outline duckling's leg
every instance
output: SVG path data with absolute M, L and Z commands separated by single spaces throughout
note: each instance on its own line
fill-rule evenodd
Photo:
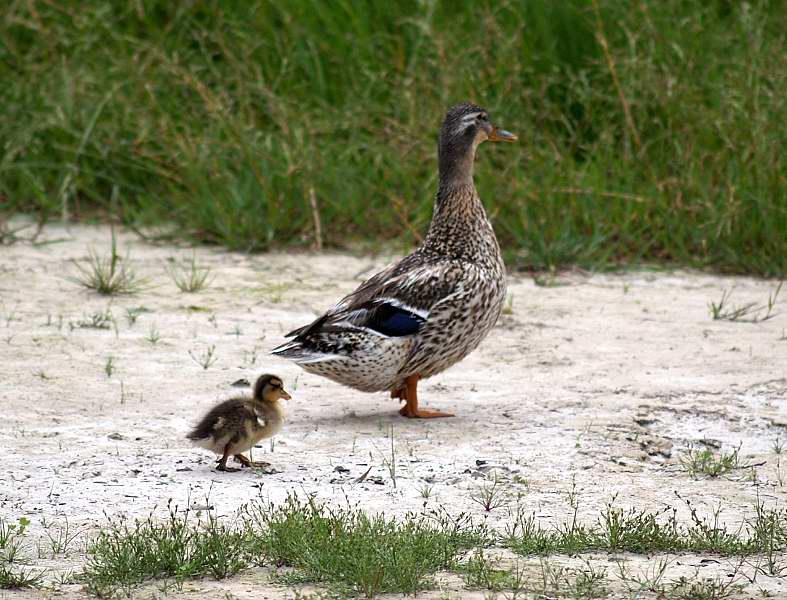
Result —
M 241 463 L 243 467 L 251 467 L 262 468 L 269 467 L 270 463 L 262 461 L 252 461 L 243 455 L 241 454 L 234 455 L 235 460 Z
M 406 382 L 406 386 L 403 391 L 404 398 L 399 394 L 399 398 L 404 399 L 406 403 L 399 411 L 400 415 L 410 418 L 428 418 L 453 417 L 453 414 L 439 411 L 422 409 L 418 409 L 417 388 L 417 384 L 420 377 L 418 374 L 407 377 Z M 401 390 L 393 393 L 402 394 Z
M 241 470 L 233 467 L 228 467 L 226 464 L 230 454 L 230 446 L 228 443 L 225 447 L 224 452 L 221 458 L 217 461 L 218 463 L 216 468 L 220 471 L 231 472 L 236 472 Z

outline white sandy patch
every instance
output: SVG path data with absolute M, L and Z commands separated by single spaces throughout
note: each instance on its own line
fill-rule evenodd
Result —
M 502 529 L 511 519 L 505 507 L 486 513 L 470 497 L 493 466 L 504 485 L 508 508 L 518 503 L 547 523 L 564 523 L 572 513 L 567 497 L 575 481 L 580 519 L 592 522 L 613 496 L 618 506 L 658 509 L 669 503 L 687 520 L 688 512 L 674 491 L 708 512 L 719 504 L 730 527 L 750 515 L 757 497 L 768 505 L 784 502 L 787 471 L 777 466 L 774 441 L 787 438 L 787 318 L 783 313 L 760 324 L 711 321 L 707 304 L 732 287 L 732 303 L 764 302 L 776 286 L 772 281 L 684 272 L 562 276 L 555 287 L 539 287 L 528 277 L 511 276 L 512 312 L 504 315 L 480 349 L 450 371 L 420 383 L 422 405 L 457 413 L 454 419 L 415 422 L 398 417 L 396 403 L 383 394 L 363 394 L 302 372 L 297 366 L 267 354 L 289 330 L 307 322 L 385 264 L 387 259 L 330 254 L 281 253 L 250 256 L 213 249 L 196 249 L 197 263 L 212 268 L 213 284 L 198 294 L 181 294 L 164 271 L 169 259 L 189 259 L 193 250 L 150 245 L 129 234 L 118 234 L 122 253 L 130 252 L 129 264 L 150 286 L 135 296 L 108 298 L 83 290 L 69 279 L 92 245 L 101 255 L 109 251 L 109 228 L 49 226 L 38 244 L 19 243 L 0 248 L 0 448 L 6 461 L 0 481 L 0 516 L 6 520 L 31 519 L 30 539 L 47 540 L 41 523 L 68 523 L 79 530 L 93 531 L 115 515 L 141 517 L 156 509 L 163 513 L 170 498 L 176 505 L 208 505 L 226 515 L 258 495 L 280 502 L 289 492 L 311 493 L 329 501 L 358 503 L 366 510 L 398 514 L 441 504 L 453 512 L 468 511 Z M 193 447 L 183 438 L 191 425 L 214 402 L 249 389 L 230 386 L 241 377 L 251 381 L 264 371 L 280 375 L 292 397 L 282 433 L 253 451 L 253 459 L 269 461 L 280 473 L 216 473 L 213 454 Z M 727 451 L 739 445 L 743 462 L 761 464 L 716 480 L 690 478 L 677 461 L 689 445 L 709 438 Z M 245 599 L 250 589 L 274 598 L 287 592 L 268 583 L 262 570 L 223 583 L 188 582 L 182 596 L 221 588 Z M 84 545 L 74 544 L 69 557 L 35 559 L 32 563 L 56 571 L 80 566 Z M 761 576 L 746 589 L 786 593 L 780 579 Z M 690 556 L 682 562 L 703 573 L 724 573 L 725 566 Z M 107 330 L 83 327 L 93 313 L 110 311 L 115 324 Z M 216 363 L 205 370 L 192 359 L 215 347 Z M 391 430 L 394 438 L 396 482 L 388 469 Z M 132 325 L 125 313 L 136 306 L 147 308 Z M 32 597 L 44 592 L 0 592 L 0 597 Z M 351 483 L 371 467 L 369 478 L 362 484 Z M 63 593 L 79 595 L 79 586 L 64 586 Z M 453 597 L 484 597 L 456 590 Z M 149 339 L 154 329 L 161 337 L 155 345 Z M 609 568 L 607 555 L 595 558 Z M 114 372 L 105 373 L 110 356 Z

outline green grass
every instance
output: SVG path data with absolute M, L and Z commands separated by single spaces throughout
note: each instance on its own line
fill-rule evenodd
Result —
M 779 282 L 774 291 L 769 295 L 766 303 L 762 304 L 755 302 L 751 302 L 741 305 L 731 306 L 729 302 L 732 290 L 723 290 L 721 297 L 718 303 L 710 301 L 709 306 L 711 316 L 713 320 L 725 320 L 734 322 L 757 323 L 769 320 L 779 314 L 774 311 L 783 282 Z
M 102 311 L 95 311 L 89 315 L 85 315 L 79 320 L 69 322 L 69 328 L 72 330 L 79 328 L 86 329 L 104 329 L 108 330 L 112 328 L 115 323 L 114 317 L 109 307 Z
M 181 292 L 188 293 L 196 293 L 206 288 L 209 284 L 210 268 L 198 265 L 196 259 L 196 254 L 192 254 L 191 258 L 185 266 L 181 266 L 174 263 L 167 268 L 167 272 L 172 280 Z
M 25 553 L 25 540 L 26 530 L 30 522 L 27 518 L 20 518 L 15 524 L 0 517 L 0 589 L 17 589 L 37 587 L 41 584 L 43 577 L 43 571 L 21 566 L 26 562 Z
M 518 567 L 511 571 L 497 567 L 494 561 L 486 556 L 483 549 L 479 548 L 461 565 L 464 583 L 470 589 L 483 589 L 498 592 L 508 589 L 520 589 L 523 585 L 523 574 Z
M 506 545 L 515 552 L 524 555 L 577 554 L 598 551 L 650 554 L 660 552 L 686 552 L 709 553 L 727 556 L 765 555 L 771 564 L 774 555 L 787 549 L 787 512 L 783 509 L 767 509 L 760 503 L 756 504 L 754 516 L 743 523 L 728 525 L 722 520 L 720 507 L 709 517 L 703 517 L 689 501 L 685 501 L 691 516 L 690 524 L 679 523 L 675 508 L 667 508 L 661 511 L 651 511 L 632 509 L 625 510 L 610 503 L 602 512 L 594 524 L 581 524 L 577 520 L 552 528 L 545 528 L 531 515 L 520 512 L 506 533 Z
M 693 477 L 697 478 L 703 476 L 714 478 L 727 474 L 737 469 L 744 468 L 748 465 L 740 463 L 739 453 L 740 447 L 734 449 L 729 452 L 723 452 L 715 453 L 708 448 L 705 447 L 701 448 L 689 448 L 679 459 L 681 466 Z
M 444 509 L 394 518 L 368 514 L 353 506 L 340 507 L 291 496 L 280 505 L 255 500 L 232 518 L 179 510 L 171 504 L 168 518 L 110 522 L 88 545 L 88 560 L 76 578 L 92 596 L 113 597 L 132 594 L 138 585 L 154 580 L 166 580 L 166 587 L 194 577 L 227 578 L 247 568 L 261 565 L 270 569 L 270 581 L 288 586 L 315 584 L 333 597 L 373 597 L 384 592 L 412 594 L 437 586 L 433 576 L 441 570 L 460 574 L 467 588 L 592 599 L 606 594 L 607 571 L 584 559 L 584 566 L 567 568 L 541 559 L 541 575 L 535 577 L 518 560 L 504 567 L 494 553 L 503 547 L 523 556 L 605 552 L 645 554 L 690 552 L 755 561 L 763 575 L 774 576 L 784 572 L 783 559 L 787 543 L 787 511 L 757 503 L 751 516 L 741 524 L 723 522 L 720 509 L 702 517 L 692 503 L 686 500 L 691 522 L 678 522 L 675 508 L 656 512 L 621 509 L 611 502 L 591 525 L 572 524 L 546 529 L 533 517 L 519 511 L 506 533 L 493 531 L 463 515 L 453 517 Z M 20 569 L 24 523 L 9 526 L 0 521 L 0 549 L 4 552 L 0 567 L 0 582 L 7 587 L 38 586 L 44 573 Z M 712 582 L 697 587 L 675 586 L 675 597 L 686 598 L 703 590 L 715 593 L 728 589 Z M 621 561 L 620 576 L 641 587 L 648 582 L 632 577 Z M 658 575 L 648 585 L 655 587 L 668 565 L 662 560 Z
M 40 586 L 43 576 L 43 572 L 21 567 L 14 567 L 0 562 L 0 589 L 16 589 L 31 588 Z
M 171 509 L 169 518 L 162 522 L 151 518 L 133 523 L 117 523 L 104 530 L 89 548 L 89 558 L 81 578 L 88 591 L 98 596 L 109 596 L 151 579 L 209 576 L 222 579 L 254 564 L 271 564 L 277 567 L 293 567 L 293 571 L 277 575 L 276 579 L 284 583 L 314 582 L 331 586 L 343 593 L 361 594 L 370 597 L 383 592 L 413 593 L 429 586 L 429 578 L 435 571 L 456 566 L 460 550 L 485 543 L 485 529 L 473 526 L 465 517 L 455 521 L 444 517 L 408 516 L 400 520 L 377 516 L 368 516 L 356 509 L 333 509 L 313 501 L 302 501 L 291 496 L 283 505 L 252 503 L 238 520 L 226 521 Z
M 593 567 L 588 561 L 581 567 L 567 567 L 540 559 L 540 572 L 528 572 L 522 564 L 516 562 L 510 570 L 499 568 L 496 561 L 488 558 L 479 549 L 462 566 L 464 583 L 467 588 L 489 590 L 493 594 L 487 597 L 495 598 L 497 593 L 503 593 L 502 598 L 554 598 L 578 600 L 587 600 L 608 597 L 608 581 L 606 568 Z
M 484 544 L 487 533 L 461 516 L 456 522 L 446 517 L 408 515 L 402 519 L 387 518 L 383 515 L 368 515 L 357 509 L 335 509 L 311 501 L 303 502 L 291 498 L 287 503 L 272 511 L 263 507 L 253 513 L 257 529 L 261 532 L 256 542 L 257 551 L 278 566 L 290 566 L 296 569 L 296 580 L 328 584 L 369 597 L 385 592 L 413 593 L 429 587 L 431 574 L 456 567 L 460 550 Z
M 595 269 L 640 262 L 669 263 L 767 275 L 785 274 L 787 207 L 785 191 L 787 120 L 783 0 L 689 2 L 657 0 L 633 3 L 599 0 L 598 16 L 588 0 L 475 2 L 320 2 L 316 0 L 178 3 L 150 0 L 118 6 L 95 0 L 58 2 L 10 0 L 0 10 L 0 96 L 5 118 L 0 123 L 0 197 L 4 212 L 34 212 L 43 217 L 116 218 L 133 225 L 167 225 L 179 235 L 248 251 L 290 244 L 315 246 L 318 229 L 326 246 L 341 247 L 361 241 L 415 243 L 428 224 L 436 182 L 435 138 L 445 108 L 467 98 L 487 106 L 496 121 L 520 135 L 520 145 L 482 148 L 476 178 L 511 266 L 541 268 L 575 264 Z
M 142 289 L 144 282 L 139 279 L 129 264 L 128 257 L 124 260 L 118 252 L 115 233 L 113 228 L 110 251 L 109 255 L 102 256 L 93 248 L 89 249 L 86 264 L 73 260 L 73 264 L 77 268 L 78 274 L 72 278 L 74 282 L 83 287 L 103 295 L 133 295 Z
M 89 558 L 80 578 L 88 592 L 101 597 L 111 597 L 117 590 L 126 590 L 149 579 L 170 578 L 182 579 L 191 577 L 206 576 L 222 579 L 237 572 L 248 565 L 247 536 L 236 523 L 225 523 L 211 516 L 200 518 L 188 513 L 180 513 L 171 507 L 169 518 L 162 522 L 151 518 L 133 523 L 117 523 L 102 531 L 89 548 Z
M 667 597 L 671 600 L 723 600 L 727 598 L 741 597 L 737 594 L 742 585 L 736 581 L 726 581 L 719 579 L 700 579 L 681 577 L 678 581 L 673 583 L 667 591 Z

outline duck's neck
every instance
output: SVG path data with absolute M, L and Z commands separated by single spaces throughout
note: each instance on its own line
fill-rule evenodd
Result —
M 473 168 L 475 157 L 476 145 L 474 144 L 459 148 L 449 143 L 443 143 L 438 147 L 439 165 L 439 186 L 437 194 L 433 219 L 433 226 L 440 222 L 454 223 L 471 221 L 483 217 L 484 211 L 474 185 L 473 176 Z
M 476 144 L 469 145 L 461 148 L 454 145 L 449 141 L 439 144 L 438 150 L 440 189 L 447 188 L 467 186 L 473 187 L 473 167 L 475 159 L 476 148 Z
M 478 260 L 483 253 L 494 257 L 499 251 L 495 235 L 473 182 L 473 164 L 475 148 L 471 148 L 469 152 L 450 161 L 444 160 L 442 152 L 440 158 L 440 183 L 437 193 L 433 217 L 423 245 L 423 251 L 444 256 L 474 260 Z

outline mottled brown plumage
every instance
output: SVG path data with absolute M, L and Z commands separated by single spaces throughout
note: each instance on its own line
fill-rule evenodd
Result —
M 212 408 L 186 437 L 196 445 L 210 450 L 219 455 L 217 469 L 223 471 L 238 471 L 226 465 L 230 454 L 245 467 L 266 467 L 269 463 L 256 463 L 251 461 L 241 453 L 251 448 L 261 440 L 275 435 L 281 428 L 284 416 L 279 400 L 292 398 L 284 389 L 281 378 L 266 373 L 257 379 L 252 396 L 231 398 Z
M 440 182 L 432 221 L 422 247 L 366 281 L 317 320 L 288 334 L 293 339 L 272 351 L 294 361 L 306 370 L 363 391 L 388 391 L 408 404 L 399 412 L 408 417 L 449 416 L 445 413 L 417 409 L 417 380 L 439 373 L 462 359 L 479 345 L 499 317 L 506 294 L 505 270 L 496 238 L 473 182 L 473 165 L 477 146 L 484 141 L 513 141 L 517 137 L 491 125 L 486 111 L 477 105 L 466 103 L 452 107 L 446 115 L 441 129 L 438 150 Z

